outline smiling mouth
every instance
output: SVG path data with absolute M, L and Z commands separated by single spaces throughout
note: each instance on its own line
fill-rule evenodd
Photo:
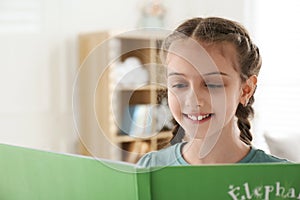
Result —
M 198 115 L 196 115 L 184 114 L 184 116 L 193 121 L 198 122 L 205 120 L 210 118 L 213 114 Z

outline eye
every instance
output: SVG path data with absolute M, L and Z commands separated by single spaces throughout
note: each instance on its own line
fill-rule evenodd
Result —
M 222 84 L 205 84 L 205 87 L 213 89 L 216 88 L 222 88 L 225 86 Z
M 182 88 L 187 87 L 187 84 L 181 83 L 176 84 L 172 85 L 172 88 Z

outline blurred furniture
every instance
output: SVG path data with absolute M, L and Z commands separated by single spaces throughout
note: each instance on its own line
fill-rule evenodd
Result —
M 276 156 L 288 159 L 288 160 L 296 162 L 300 162 L 300 133 L 288 133 L 276 134 L 274 135 L 268 132 L 267 131 L 264 135 L 266 142 L 267 143 L 270 150 L 270 153 Z
M 131 105 L 157 105 L 157 94 L 159 90 L 164 89 L 162 85 L 164 73 L 164 67 L 160 66 L 159 49 L 162 41 L 167 34 L 160 31 L 141 30 L 143 31 L 124 32 L 120 34 L 108 31 L 103 31 L 92 33 L 87 33 L 79 35 L 79 47 L 80 67 L 77 80 L 78 86 L 77 91 L 78 105 L 77 119 L 79 136 L 81 141 L 79 145 L 81 154 L 109 159 L 126 161 L 131 162 L 136 162 L 140 156 L 149 151 L 160 149 L 166 145 L 171 136 L 171 131 L 160 131 L 156 135 L 156 122 L 152 119 L 151 126 L 152 134 L 146 136 L 136 137 L 122 133 L 120 126 L 124 120 L 124 109 Z M 146 69 L 149 74 L 149 79 L 146 83 L 138 85 L 123 85 L 118 82 L 120 77 L 113 77 L 117 73 L 112 73 L 113 70 L 130 57 L 137 58 L 141 62 L 143 69 Z

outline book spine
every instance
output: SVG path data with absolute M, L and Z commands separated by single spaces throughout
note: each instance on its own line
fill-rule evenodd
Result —
M 137 169 L 136 176 L 136 182 L 137 198 L 135 199 L 142 200 L 150 200 L 152 199 L 151 194 L 151 174 L 149 170 L 145 169 L 140 169 L 142 170 Z

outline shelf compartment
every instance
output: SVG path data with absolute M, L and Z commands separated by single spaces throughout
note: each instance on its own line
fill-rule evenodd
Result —
M 114 137 L 114 139 L 113 141 L 117 143 L 128 142 L 142 141 L 154 139 L 156 140 L 157 139 L 168 139 L 172 137 L 172 132 L 170 131 L 162 131 L 164 132 L 160 132 L 157 134 L 156 135 L 143 138 L 134 137 L 126 135 L 116 135 L 118 136 Z

